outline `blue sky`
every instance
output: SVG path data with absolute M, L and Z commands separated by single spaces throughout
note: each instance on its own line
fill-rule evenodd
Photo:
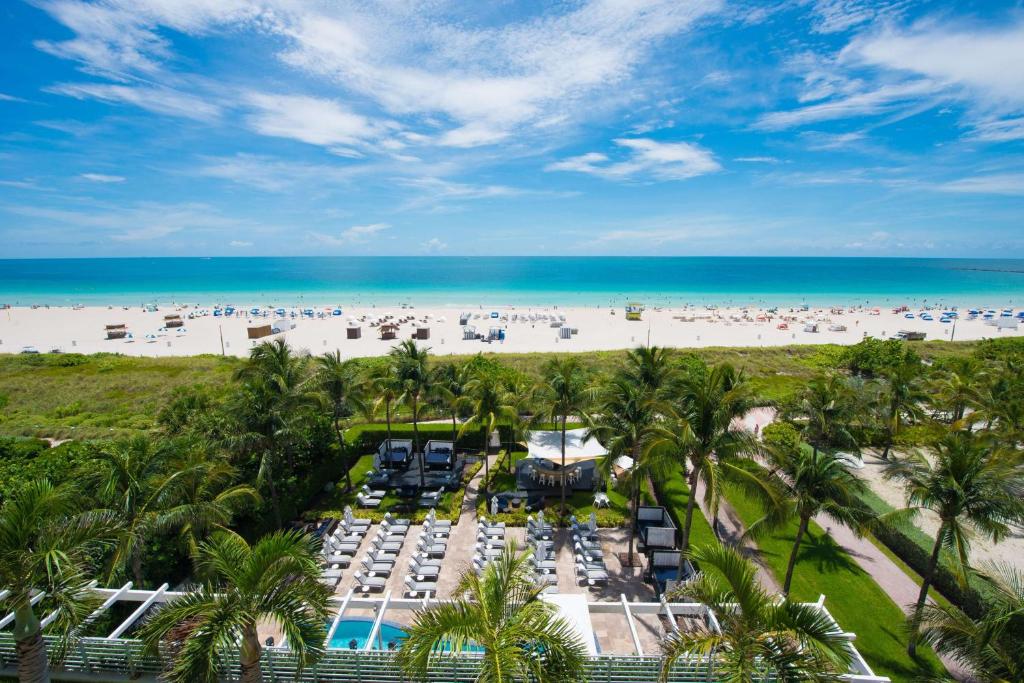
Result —
M 459 254 L 856 255 L 1024 257 L 1024 6 L 1019 2 L 939 2 L 835 0 L 577 0 L 573 2 L 514 2 L 250 0 L 8 0 L 0 6 L 0 238 L 3 256 Z

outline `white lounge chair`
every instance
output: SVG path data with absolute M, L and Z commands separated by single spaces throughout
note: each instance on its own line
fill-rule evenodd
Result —
M 386 585 L 386 579 L 383 577 L 371 577 L 364 575 L 361 571 L 357 571 L 354 576 L 356 581 L 363 592 L 376 592 L 383 591 Z
M 437 582 L 420 582 L 416 581 L 411 577 L 406 577 L 405 584 L 407 588 L 406 592 L 409 597 L 429 597 L 437 591 Z
M 369 558 L 364 558 L 361 565 L 368 575 L 375 575 L 390 576 L 395 566 L 395 562 L 379 561 L 374 561 Z
M 370 509 L 379 507 L 382 502 L 382 498 L 372 498 L 361 493 L 356 496 L 357 504 L 362 508 Z

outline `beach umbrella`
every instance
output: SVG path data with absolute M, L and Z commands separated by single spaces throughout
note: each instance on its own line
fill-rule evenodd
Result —
M 589 524 L 591 531 L 596 532 L 597 528 L 596 512 L 592 510 L 590 516 Z
M 498 514 L 498 510 L 499 502 L 497 496 L 493 496 L 491 499 L 490 506 L 492 516 L 496 516 Z

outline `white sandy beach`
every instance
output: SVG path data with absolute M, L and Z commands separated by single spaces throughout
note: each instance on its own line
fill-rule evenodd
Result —
M 330 315 L 333 309 L 318 308 L 327 318 L 288 317 L 294 309 L 286 309 L 285 319 L 296 326 L 282 335 L 293 346 L 317 354 L 338 348 L 345 357 L 384 355 L 397 342 L 380 340 L 375 322 L 386 315 L 399 324 L 397 339 L 411 338 L 416 324 L 430 327 L 430 339 L 422 342 L 436 354 L 558 352 L 625 349 L 641 344 L 677 347 L 735 346 L 746 347 L 825 343 L 853 344 L 867 336 L 886 338 L 901 330 L 925 331 L 928 339 L 949 340 L 954 326 L 939 321 L 941 311 L 934 311 L 934 320 L 908 319 L 890 309 L 780 309 L 775 314 L 759 308 L 723 308 L 683 307 L 646 309 L 640 322 L 625 320 L 624 309 L 604 307 L 535 308 L 520 306 L 463 308 L 429 307 L 342 307 L 343 315 Z M 59 349 L 64 352 L 111 352 L 141 356 L 217 354 L 224 353 L 244 356 L 255 343 L 247 338 L 248 326 L 272 324 L 282 316 L 254 317 L 249 315 L 226 317 L 212 315 L 213 307 L 162 306 L 158 312 L 147 312 L 138 307 L 17 307 L 0 310 L 0 353 L 16 353 L 29 346 L 43 352 Z M 982 320 L 960 318 L 955 325 L 955 340 L 970 340 L 1024 334 L 1024 325 L 1002 331 Z M 493 327 L 505 330 L 505 341 L 488 342 L 464 340 L 459 313 L 472 312 L 469 324 L 486 337 Z M 133 339 L 106 340 L 105 325 L 124 323 Z M 184 319 L 183 331 L 164 328 L 164 316 L 176 314 Z M 361 339 L 346 338 L 353 317 L 361 327 Z M 568 339 L 560 338 L 558 326 L 564 315 L 564 326 L 579 330 Z M 805 331 L 806 325 L 817 323 L 818 332 Z M 845 331 L 829 330 L 835 326 L 845 326 Z M 207 315 L 187 317 L 205 310 Z

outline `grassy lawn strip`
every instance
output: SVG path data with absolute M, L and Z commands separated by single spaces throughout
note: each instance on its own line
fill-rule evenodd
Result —
M 826 595 L 826 605 L 842 628 L 857 633 L 855 645 L 877 674 L 891 677 L 893 681 L 911 681 L 922 675 L 941 673 L 943 666 L 929 649 L 919 647 L 917 660 L 913 660 L 906 654 L 905 619 L 902 610 L 884 592 L 828 534 L 812 522 L 801 548 L 792 584 L 792 598 L 803 601 L 816 601 L 821 594 Z M 794 522 L 784 530 L 758 539 L 757 543 L 767 564 L 781 583 L 798 526 Z M 738 491 L 727 487 L 727 498 L 744 524 L 749 526 L 762 515 L 758 504 Z

